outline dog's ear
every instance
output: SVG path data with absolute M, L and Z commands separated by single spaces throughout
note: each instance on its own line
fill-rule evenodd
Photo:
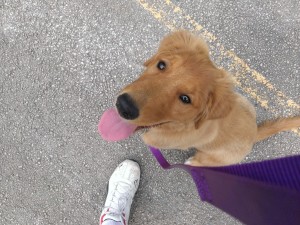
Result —
M 208 96 L 207 105 L 207 114 L 206 112 L 207 119 L 215 119 L 222 118 L 228 115 L 228 114 L 231 110 L 235 101 L 235 97 L 233 89 L 233 80 L 225 71 L 221 70 L 216 70 L 218 71 L 214 76 L 214 81 L 212 85 L 212 89 L 209 94 Z
M 231 110 L 234 104 L 235 100 L 235 96 L 233 90 L 233 80 L 225 71 L 216 69 L 211 75 L 215 77 L 213 77 L 210 89 L 208 92 L 207 100 L 204 104 L 203 109 L 195 119 L 195 129 L 199 128 L 202 123 L 206 120 L 218 119 L 221 118 L 226 117 Z

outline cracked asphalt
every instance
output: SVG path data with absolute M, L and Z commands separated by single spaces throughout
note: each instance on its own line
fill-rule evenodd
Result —
M 299 114 L 300 66 L 300 2 L 295 0 L 261 1 L 257 0 L 227 1 L 216 0 L 208 1 L 193 1 L 189 0 L 160 1 L 58 0 L 0 0 L 0 224 L 8 225 L 27 224 L 98 224 L 100 213 L 106 196 L 106 186 L 111 173 L 120 162 L 128 158 L 138 160 L 142 170 L 142 179 L 133 204 L 129 224 L 145 225 L 190 224 L 212 225 L 217 224 L 240 224 L 237 220 L 206 203 L 200 201 L 191 178 L 185 172 L 178 170 L 165 171 L 161 169 L 137 134 L 129 139 L 115 143 L 106 143 L 97 132 L 97 124 L 103 112 L 114 105 L 116 95 L 123 86 L 137 78 L 143 69 L 142 63 L 154 53 L 162 37 L 170 32 L 170 26 L 192 30 L 194 21 L 204 27 L 207 32 L 198 31 L 209 39 L 208 31 L 216 37 L 209 40 L 213 58 L 217 63 L 237 76 L 242 84 L 236 89 L 249 98 L 256 107 L 259 121 L 269 118 Z M 299 153 L 300 143 L 299 132 L 284 132 L 257 144 L 245 161 L 256 161 Z M 192 153 L 173 150 L 164 152 L 170 162 L 182 162 Z M 268 83 L 261 82 L 248 72 L 243 74 L 245 63 L 267 79 Z M 245 62 L 238 65 L 222 55 L 223 47 Z

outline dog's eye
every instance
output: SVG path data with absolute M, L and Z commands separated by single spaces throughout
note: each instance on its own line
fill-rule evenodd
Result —
M 166 67 L 166 63 L 163 61 L 159 61 L 157 65 L 157 68 L 160 70 L 164 70 Z
M 191 102 L 190 98 L 188 97 L 190 96 L 184 95 L 180 95 L 179 97 L 182 102 L 186 104 L 190 104 Z

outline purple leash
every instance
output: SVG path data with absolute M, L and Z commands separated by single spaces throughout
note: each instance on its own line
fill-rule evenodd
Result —
M 300 155 L 293 156 L 266 161 L 219 167 L 197 167 L 181 164 L 170 165 L 158 149 L 149 146 L 151 151 L 161 166 L 165 169 L 179 168 L 183 169 L 191 175 L 196 185 L 200 198 L 204 201 L 206 201 L 238 219 L 245 224 L 256 225 L 300 225 Z

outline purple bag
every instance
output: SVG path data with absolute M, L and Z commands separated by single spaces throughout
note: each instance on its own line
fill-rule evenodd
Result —
M 261 225 L 300 225 L 300 155 L 277 159 L 231 166 L 213 167 L 197 167 L 181 164 L 170 165 L 159 150 L 149 146 L 151 151 L 161 166 L 165 169 L 179 168 L 183 169 L 191 175 L 196 185 L 200 198 L 205 201 L 217 207 L 246 224 Z

